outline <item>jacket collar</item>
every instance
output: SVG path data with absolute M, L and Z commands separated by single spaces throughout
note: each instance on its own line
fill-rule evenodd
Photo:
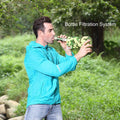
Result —
M 46 49 L 49 47 L 48 45 L 44 46 L 38 43 L 35 42 L 37 41 L 31 41 L 30 44 L 32 47 L 37 48 L 38 47 Z

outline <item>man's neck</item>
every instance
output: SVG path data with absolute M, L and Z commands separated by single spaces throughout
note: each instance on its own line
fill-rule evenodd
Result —
M 36 43 L 40 44 L 44 46 L 48 45 L 47 44 L 43 39 L 39 38 L 37 38 L 36 41 Z

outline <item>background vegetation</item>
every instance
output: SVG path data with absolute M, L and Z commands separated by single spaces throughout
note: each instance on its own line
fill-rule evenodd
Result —
M 63 34 L 70 36 L 77 36 L 88 35 L 92 37 L 94 46 L 94 52 L 81 59 L 78 63 L 76 70 L 68 73 L 60 77 L 60 89 L 62 104 L 62 108 L 63 116 L 64 120 L 118 120 L 120 117 L 120 52 L 120 11 L 119 13 L 120 7 L 119 0 L 100 0 L 96 1 L 90 0 L 74 0 L 70 1 L 66 0 L 45 0 L 38 1 L 40 0 L 1 0 L 0 3 L 0 68 L 0 96 L 5 94 L 9 95 L 9 98 L 17 101 L 21 104 L 16 111 L 17 115 L 24 115 L 26 107 L 27 94 L 28 82 L 28 78 L 23 63 L 26 50 L 25 49 L 29 42 L 35 40 L 35 37 L 32 33 L 32 27 L 33 21 L 37 18 L 41 16 L 50 16 L 53 22 L 55 29 L 56 35 Z M 102 30 L 99 35 L 99 25 L 95 30 L 91 27 L 85 27 L 81 26 L 73 27 L 75 26 L 67 27 L 65 26 L 65 22 L 104 22 L 115 23 L 116 26 L 100 28 Z M 64 52 L 58 43 L 56 41 L 51 46 L 55 48 L 60 54 L 64 55 Z M 77 49 L 73 51 L 74 55 L 78 50 Z M 97 46 L 98 42 L 101 47 Z M 100 49 L 97 51 L 98 47 Z
M 118 62 L 118 59 L 113 58 L 110 60 L 101 57 L 100 55 L 98 56 L 97 57 L 95 53 L 92 54 L 87 56 L 80 60 L 75 71 L 71 72 L 68 73 L 60 77 L 60 89 L 62 104 L 62 110 L 64 118 L 64 120 L 89 120 L 93 119 L 100 120 L 118 120 L 120 117 L 120 112 L 119 114 L 120 106 L 120 62 Z M 18 108 L 17 113 L 17 115 L 24 115 L 26 107 L 28 80 L 28 78 L 23 64 L 25 53 L 25 48 L 28 43 L 32 40 L 36 40 L 35 39 L 34 35 L 26 34 L 22 35 L 18 35 L 14 37 L 7 37 L 1 40 L 0 41 L 0 49 L 1 53 L 0 58 L 0 96 L 5 94 L 9 95 L 9 98 L 17 101 L 21 104 Z M 54 46 L 60 54 L 64 54 L 64 52 L 60 50 L 59 44 L 55 41 Z M 74 53 L 77 51 L 73 51 Z M 110 35 L 109 38 L 110 40 Z
M 71 0 L 73 1 L 65 0 L 49 0 L 40 0 L 42 1 L 36 0 L 1 0 L 0 5 L 1 9 L 0 16 L 0 23 L 1 25 L 0 29 L 1 33 L 2 33 L 0 37 L 4 37 L 5 35 L 9 35 L 13 34 L 14 35 L 17 33 L 31 32 L 32 30 L 32 25 L 34 20 L 39 17 L 44 15 L 45 16 L 49 16 L 53 21 L 53 25 L 54 23 L 57 32 L 55 33 L 59 34 L 63 33 L 70 36 L 79 36 L 80 34 L 84 35 L 88 35 L 92 37 L 93 46 L 93 50 L 98 54 L 103 51 L 104 51 L 104 31 L 111 25 L 104 26 L 99 24 L 102 22 L 103 23 L 108 23 L 115 24 L 111 26 L 113 27 L 120 26 L 120 11 L 119 13 L 120 8 L 119 4 L 119 0 L 110 1 L 106 0 L 96 0 L 98 1 L 90 0 Z M 84 25 L 73 26 L 69 27 L 65 26 L 65 22 L 71 23 L 77 23 L 81 22 L 90 23 L 98 23 L 98 25 L 96 26 L 82 26 Z

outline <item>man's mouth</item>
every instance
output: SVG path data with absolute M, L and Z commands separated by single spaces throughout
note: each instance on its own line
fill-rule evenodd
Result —
M 51 39 L 54 40 L 54 37 Z
M 55 39 L 55 36 L 53 36 L 53 39 Z

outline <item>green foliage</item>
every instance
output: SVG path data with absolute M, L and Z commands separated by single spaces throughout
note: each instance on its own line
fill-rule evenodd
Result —
M 120 38 L 119 40 L 120 36 L 120 28 L 116 27 L 113 28 L 110 28 L 105 30 L 105 35 L 104 36 L 105 40 L 110 41 L 116 42 L 120 47 Z
M 115 20 L 117 16 L 119 13 L 118 9 L 115 8 L 117 7 L 112 6 L 110 3 L 103 0 L 97 0 L 99 1 L 90 2 L 80 3 L 79 6 L 81 9 L 81 16 L 83 20 L 83 21 L 90 22 L 115 22 Z
M 69 0 L 66 4 L 62 4 L 62 6 L 60 7 L 57 6 L 52 9 L 51 12 L 52 13 L 51 18 L 53 19 L 53 23 L 55 26 L 57 33 L 57 34 L 61 34 L 63 33 L 70 36 L 78 36 L 80 33 L 80 26 L 74 26 L 76 27 L 72 26 L 66 26 L 65 23 L 79 23 L 81 19 L 80 16 L 79 8 L 77 6 L 78 3 L 76 2 L 77 3 L 73 2 L 69 2 Z M 67 30 L 65 29 L 68 28 Z M 59 29 L 58 27 L 59 25 Z
M 115 1 L 111 0 L 106 0 L 104 1 L 109 1 L 111 5 L 112 4 L 114 6 L 116 6 L 120 11 L 120 7 L 119 0 L 113 0 Z
M 20 72 L 16 73 L 14 73 L 14 75 L 12 77 L 8 78 L 9 84 L 9 86 L 6 92 L 8 95 L 10 99 L 15 99 L 13 100 L 19 101 L 21 99 L 21 95 L 23 97 L 27 97 L 27 93 L 28 83 L 28 79 L 27 75 L 25 71 L 25 69 L 21 70 Z M 11 80 L 12 78 L 12 82 Z
M 104 51 L 105 55 L 109 56 L 109 58 L 114 57 L 120 59 L 120 39 L 119 38 L 120 32 L 119 28 L 114 29 L 116 28 L 112 29 L 109 29 L 105 31 L 105 40 L 104 44 L 105 48 L 104 47 L 105 51 L 104 49 L 105 53 Z
M 24 69 L 24 64 L 23 66 L 25 51 L 26 51 L 25 48 L 29 41 L 32 39 L 36 38 L 31 35 L 24 34 L 23 36 L 19 35 L 15 37 L 7 37 L 1 40 L 0 41 L 0 74 L 0 83 L 1 81 L 0 88 L 0 95 L 4 94 L 8 94 L 10 98 L 14 99 L 18 101 L 19 101 L 20 97 L 22 96 L 26 96 L 26 88 L 28 84 L 27 78 L 28 79 Z
M 31 35 L 24 34 L 24 39 L 23 37 L 22 39 L 23 35 L 19 34 L 21 35 L 17 35 L 16 37 L 9 37 L 9 36 L 1 40 L 3 41 L 0 41 L 0 45 L 1 43 L 0 48 L 0 55 L 10 55 L 15 57 L 19 57 L 23 55 L 25 52 L 26 45 L 28 44 L 31 39 L 34 40 L 35 40 L 35 37 Z M 16 52 L 17 50 L 17 54 Z
M 0 60 L 1 61 L 0 68 L 1 68 L 0 71 L 0 78 L 7 77 L 13 74 L 15 73 L 13 72 L 17 72 L 21 70 L 22 68 L 21 63 L 20 65 L 21 61 L 17 59 L 15 62 L 15 58 L 14 58 L 10 56 L 3 56 Z
M 33 1 L 29 0 L 1 0 L 0 5 L 1 9 L 0 16 L 0 20 L 1 28 L 3 32 L 1 36 L 0 37 L 5 37 L 3 36 L 12 35 L 10 34 L 15 35 L 16 33 L 20 33 L 31 32 L 32 30 L 32 25 L 34 20 L 39 17 L 44 15 L 48 15 L 48 10 L 51 8 L 47 6 L 51 6 L 51 3 L 48 2 L 48 0 L 43 0 L 41 1 L 37 0 Z
M 90 0 L 86 1 L 77 1 L 69 2 L 60 7 L 56 7 L 51 10 L 52 14 L 51 18 L 55 20 L 53 22 L 54 24 L 58 35 L 59 34 L 63 33 L 69 36 L 79 36 L 80 34 L 81 33 L 84 37 L 84 35 L 89 36 L 92 38 L 93 48 L 94 51 L 98 54 L 104 50 L 104 30 L 107 26 L 111 26 L 108 24 L 112 24 L 111 27 L 114 23 L 114 26 L 119 25 L 119 18 L 120 14 L 119 9 L 118 9 L 108 1 L 101 0 L 95 1 Z M 91 24 L 93 25 L 90 25 Z
M 109 62 L 103 61 L 101 57 L 100 56 L 94 59 L 93 59 L 89 56 L 87 56 L 84 58 L 79 62 L 75 71 L 70 73 L 68 76 L 65 75 L 60 78 L 60 86 L 61 93 L 62 107 L 64 118 L 72 120 L 79 120 L 77 119 L 86 120 L 96 119 L 99 120 L 116 120 L 120 117 L 119 110 L 120 109 L 119 104 L 119 100 L 120 96 L 119 87 L 120 76 L 118 71 L 120 71 L 119 64 L 113 63 L 114 60 Z
M 91 23 L 89 22 L 96 23 L 103 22 L 103 23 L 107 22 L 116 23 L 118 21 L 120 13 L 118 9 L 114 6 L 110 4 L 110 2 L 102 0 L 94 1 L 94 2 L 90 0 L 85 2 L 79 1 L 68 2 L 68 3 L 63 5 L 60 7 L 56 7 L 51 10 L 52 14 L 52 16 L 51 16 L 54 20 L 55 27 L 56 26 L 60 26 L 58 30 L 58 33 L 60 33 L 64 31 L 65 33 L 69 33 L 70 35 L 74 36 L 74 34 L 78 34 L 80 33 L 80 27 L 79 22 L 84 22 Z M 68 28 L 66 32 L 66 29 L 65 22 L 72 23 L 78 23 L 78 25 L 74 27 L 75 26 L 69 26 L 69 30 Z M 74 32 L 75 30 L 75 33 Z
M 95 1 L 91 0 L 86 1 L 86 0 L 79 1 L 73 0 L 74 1 L 62 0 L 57 1 L 53 0 L 40 0 L 42 1 L 36 0 L 18 0 L 20 1 L 14 0 L 1 0 L 0 5 L 1 9 L 0 18 L 0 25 L 1 23 L 0 31 L 0 38 L 1 38 L 8 35 L 14 35 L 17 33 L 21 33 L 30 32 L 31 34 L 33 22 L 36 18 L 43 16 L 49 16 L 53 21 L 54 27 L 55 25 L 56 34 L 63 34 L 63 33 L 69 36 L 79 36 L 80 38 L 80 34 L 92 37 L 93 43 L 93 50 L 97 52 L 99 55 L 99 52 L 103 51 L 104 44 L 103 43 L 103 36 L 104 28 L 103 24 L 106 23 L 112 23 L 115 25 L 119 26 L 120 22 L 120 14 L 119 9 L 118 0 L 113 1 L 103 0 L 99 0 Z M 95 23 L 99 25 L 96 27 L 82 27 L 81 22 L 91 23 Z M 100 48 L 96 45 L 100 43 Z M 67 25 L 67 24 L 74 24 L 71 26 Z
M 100 120 L 118 120 L 120 117 L 120 86 L 120 64 L 119 60 L 114 59 L 107 61 L 109 60 L 103 60 L 101 56 L 97 56 L 94 53 L 86 56 L 79 61 L 75 71 L 70 72 L 60 77 L 60 87 L 61 101 L 63 117 L 64 120 L 89 120 L 93 119 Z M 28 78 L 23 64 L 24 60 L 25 52 L 25 47 L 30 41 L 35 40 L 35 37 L 32 35 L 23 34 L 25 35 L 19 35 L 15 37 L 8 37 L 1 40 L 0 41 L 1 50 L 3 50 L 1 55 L 0 56 L 0 96 L 4 94 L 8 94 L 10 99 L 16 100 L 20 103 L 20 107 L 19 105 L 16 111 L 17 115 L 23 115 L 25 114 L 27 99 Z M 59 44 L 55 41 L 56 42 L 50 46 L 54 47 L 60 54 L 64 55 L 64 53 L 61 48 Z M 76 51 L 73 51 L 73 53 L 77 53 L 77 49 Z M 109 38 L 107 37 L 110 41 L 111 35 Z M 9 45 L 9 48 L 5 47 Z M 24 47 L 24 50 L 20 50 L 23 49 Z
M 116 58 L 120 58 L 119 53 L 120 55 L 120 53 L 116 51 L 119 51 L 120 47 L 116 42 L 110 41 L 105 41 L 104 43 L 105 49 L 105 53 L 109 54 L 108 55 L 112 54 L 113 55 L 118 57 Z
M 27 100 L 26 98 L 22 98 L 20 101 L 20 104 L 17 109 L 16 114 L 18 116 L 26 114 L 25 113 L 26 108 Z
M 74 36 L 79 35 L 79 34 L 81 30 L 81 26 L 73 27 L 69 27 L 66 32 L 65 23 L 66 22 L 79 22 L 84 21 L 91 22 L 89 21 L 96 22 L 115 22 L 119 24 L 120 19 L 119 16 L 120 16 L 119 9 L 119 1 L 117 0 L 113 1 L 103 0 L 94 1 L 90 0 L 86 1 L 87 0 L 80 1 L 72 0 L 74 1 L 62 0 L 40 0 L 42 1 L 36 0 L 1 0 L 0 3 L 0 8 L 1 6 L 0 13 L 0 33 L 1 33 L 0 37 L 3 37 L 9 35 L 14 35 L 17 33 L 31 32 L 32 30 L 32 25 L 34 20 L 39 17 L 44 16 L 42 15 L 51 17 L 54 21 L 56 27 L 60 29 L 57 29 L 58 33 L 62 33 L 64 32 L 70 35 Z
M 5 94 L 6 94 L 6 90 L 8 87 L 8 82 L 7 78 L 0 78 L 0 84 L 1 82 L 0 87 L 0 96 L 1 96 Z

